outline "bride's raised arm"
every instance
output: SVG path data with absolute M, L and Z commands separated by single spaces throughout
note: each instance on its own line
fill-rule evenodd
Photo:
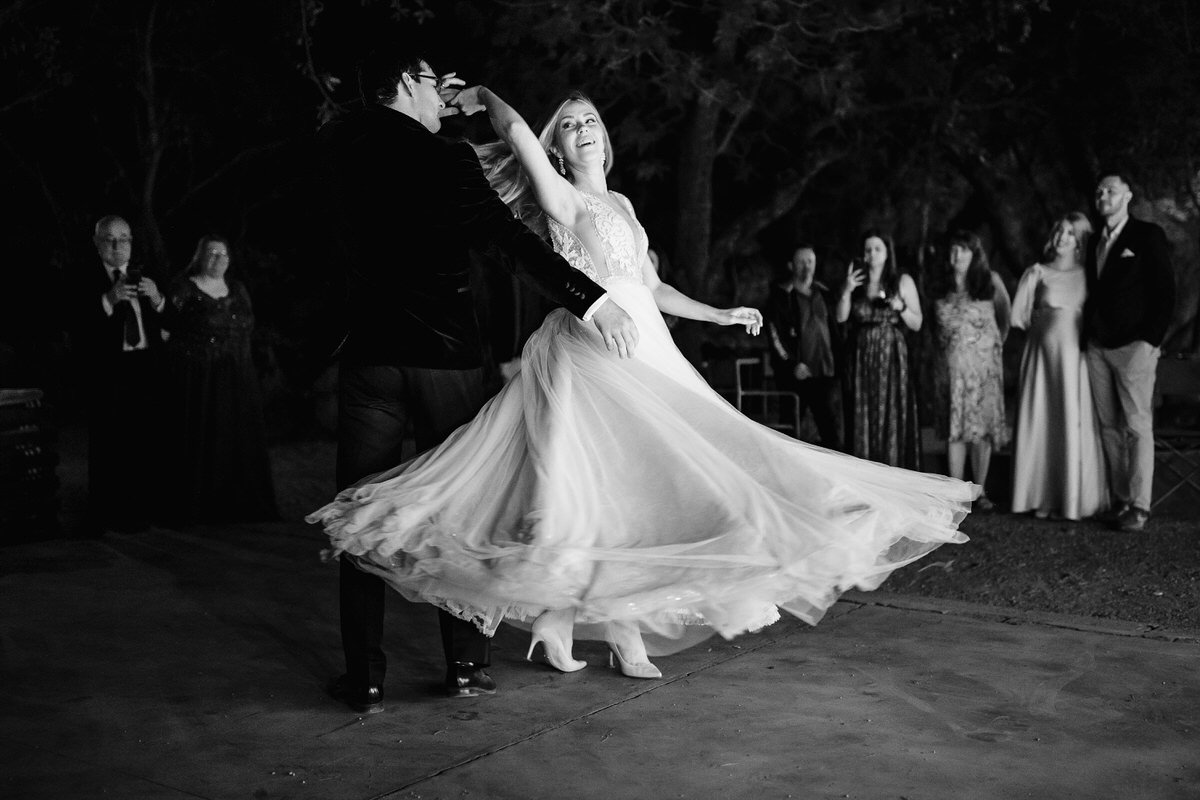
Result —
M 493 91 L 484 86 L 474 86 L 462 90 L 453 100 L 453 105 L 466 115 L 486 109 L 491 124 L 497 135 L 509 145 L 530 182 L 536 201 L 546 214 L 564 225 L 573 225 L 582 202 L 573 186 L 555 170 L 537 137 L 519 113 Z

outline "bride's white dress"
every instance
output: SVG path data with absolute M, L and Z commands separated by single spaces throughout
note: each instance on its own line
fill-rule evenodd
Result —
M 846 588 L 876 589 L 891 572 L 947 542 L 967 541 L 957 528 L 979 489 L 948 478 L 894 468 L 809 446 L 752 422 L 714 392 L 677 350 L 641 274 L 648 241 L 627 200 L 613 193 L 634 221 L 634 228 L 600 197 L 584 195 L 607 263 L 595 263 L 573 232 L 551 221 L 552 244 L 572 265 L 602 285 L 635 320 L 641 337 L 633 359 L 607 352 L 595 327 L 560 309 L 551 313 L 524 348 L 521 371 L 477 415 L 438 447 L 348 490 L 307 519 L 324 524 L 334 554 L 351 553 L 360 567 L 380 575 L 407 598 L 436 604 L 492 633 L 503 619 L 527 620 L 547 609 L 576 608 L 576 638 L 600 637 L 585 624 L 614 620 L 638 621 L 644 631 L 679 639 L 688 626 L 704 625 L 729 637 L 776 621 L 781 608 L 813 624 Z

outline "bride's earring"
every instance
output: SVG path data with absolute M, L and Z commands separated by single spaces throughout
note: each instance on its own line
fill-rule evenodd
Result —
M 558 169 L 560 173 L 564 176 L 567 174 L 563 157 L 560 152 L 557 156 Z

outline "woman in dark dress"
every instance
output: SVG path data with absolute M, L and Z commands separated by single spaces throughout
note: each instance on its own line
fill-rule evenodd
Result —
M 225 278 L 229 263 L 229 244 L 222 236 L 208 235 L 202 237 L 185 272 L 169 290 L 166 323 L 169 333 L 166 351 L 167 426 L 164 441 L 169 469 L 165 471 L 167 518 L 176 522 L 269 520 L 277 516 L 267 451 L 261 393 L 250 350 L 254 319 L 249 293 L 241 282 Z
M 896 267 L 894 249 L 890 236 L 875 232 L 864 235 L 862 263 L 850 265 L 836 311 L 838 323 L 848 323 L 847 344 L 847 451 L 857 457 L 910 469 L 920 469 L 919 428 L 905 333 L 921 329 L 923 317 L 915 282 Z

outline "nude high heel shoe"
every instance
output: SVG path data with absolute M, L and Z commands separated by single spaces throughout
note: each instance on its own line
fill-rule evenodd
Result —
M 621 673 L 628 677 L 646 679 L 657 679 L 662 677 L 661 671 L 648 660 L 640 632 L 634 624 L 625 622 L 609 622 L 606 634 L 606 639 L 610 646 L 609 667 L 619 666 Z
M 544 612 L 536 618 L 531 629 L 531 642 L 527 655 L 527 661 L 531 661 L 533 652 L 538 643 L 542 644 L 545 661 L 554 668 L 565 673 L 582 670 L 587 662 L 573 659 L 571 655 L 572 640 L 571 635 L 575 614 L 574 609 L 564 609 Z

